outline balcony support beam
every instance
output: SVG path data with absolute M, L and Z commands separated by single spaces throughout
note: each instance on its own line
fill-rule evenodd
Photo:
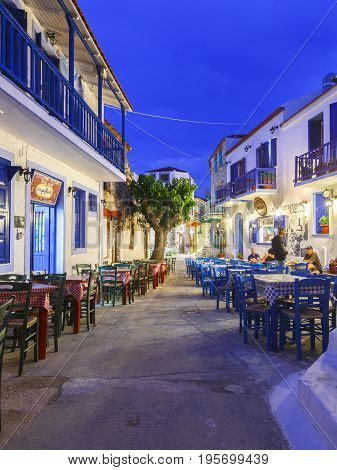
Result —
M 66 15 L 67 20 L 69 25 L 71 21 L 73 29 L 77 32 L 77 33 L 83 44 L 91 57 L 96 65 L 100 67 L 99 61 L 98 63 L 97 57 L 94 53 L 89 46 L 87 41 L 78 27 L 75 21 L 71 15 L 71 14 L 67 8 L 63 0 L 58 0 L 58 2 L 62 8 Z
M 100 66 L 97 66 L 98 81 L 97 83 L 98 89 L 97 87 L 98 107 L 98 117 L 100 121 L 103 121 L 103 82 L 102 71 Z

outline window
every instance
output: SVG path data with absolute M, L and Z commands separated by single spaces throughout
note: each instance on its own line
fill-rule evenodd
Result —
M 256 150 L 256 168 L 272 168 L 276 166 L 277 162 L 277 140 L 278 139 L 274 138 L 262 144 Z
M 90 193 L 89 192 L 88 199 L 88 211 L 93 214 L 97 214 L 97 209 L 98 205 L 97 200 L 97 195 Z
M 245 160 L 244 158 L 239 161 L 231 165 L 231 181 L 234 182 L 245 175 Z
M 271 243 L 271 241 L 274 236 L 274 217 L 266 217 L 265 218 L 261 218 L 254 220 L 249 221 L 249 242 L 251 243 L 264 244 Z
M 76 195 L 74 199 L 74 248 L 77 249 L 86 247 L 86 192 L 76 187 Z
M 329 208 L 326 206 L 324 196 L 323 198 L 323 193 L 315 193 L 314 196 L 314 234 L 329 234 Z
M 222 151 L 221 149 L 218 153 L 218 167 L 221 167 L 223 164 L 223 160 Z
M 0 264 L 6 264 L 10 262 L 10 181 L 8 175 L 8 170 L 10 163 L 0 157 Z
M 162 182 L 169 182 L 169 174 L 167 173 L 160 173 L 159 178 Z
M 217 162 L 217 158 L 216 155 L 213 159 L 213 163 L 214 167 L 213 165 L 214 172 L 217 172 L 217 166 L 218 168 Z
M 323 145 L 323 113 L 321 113 L 316 116 L 310 120 L 308 122 L 308 143 L 309 151 L 310 151 L 314 150 Z

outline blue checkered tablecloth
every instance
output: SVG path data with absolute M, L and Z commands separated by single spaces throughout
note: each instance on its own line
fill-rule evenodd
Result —
M 286 274 L 271 274 L 267 275 L 259 275 L 255 276 L 255 283 L 258 294 L 265 296 L 270 306 L 274 305 L 278 299 L 288 295 L 294 295 L 294 291 L 295 279 L 303 279 L 303 277 Z M 303 293 L 323 293 L 322 289 L 315 287 L 312 288 L 306 287 Z

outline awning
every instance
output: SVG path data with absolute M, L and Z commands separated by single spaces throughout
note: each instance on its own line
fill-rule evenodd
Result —
M 202 224 L 200 223 L 202 222 L 196 221 L 189 221 L 184 225 L 192 227 L 196 227 Z

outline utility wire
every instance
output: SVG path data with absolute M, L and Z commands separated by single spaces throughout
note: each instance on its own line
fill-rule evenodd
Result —
M 171 145 L 147 131 L 143 128 L 133 122 L 126 117 L 125 119 L 131 124 L 138 129 L 163 145 L 185 156 L 198 161 L 204 161 L 203 159 L 199 158 L 198 158 L 183 151 Z M 117 111 L 117 109 L 115 110 L 114 107 L 110 107 L 112 108 L 110 109 Z
M 313 30 L 306 39 L 303 43 L 297 50 L 294 55 L 289 62 L 284 68 L 279 75 L 274 81 L 261 100 L 257 104 L 246 120 L 242 125 L 236 135 L 237 136 L 242 133 L 242 131 L 244 128 L 256 113 L 273 90 L 287 72 L 291 66 L 298 57 L 302 52 L 314 35 L 322 25 L 335 8 L 337 5 L 337 0 L 335 0 L 331 6 L 323 16 Z M 210 170 L 208 170 L 205 175 L 200 182 L 200 187 L 210 174 Z
M 238 126 L 243 124 L 241 123 L 218 122 L 213 122 L 203 121 L 193 120 L 183 119 L 165 116 L 146 113 L 134 111 L 130 111 L 131 114 L 141 115 L 142 116 L 161 119 L 186 123 L 202 124 L 211 125 L 219 125 Z M 121 109 L 118 107 L 116 107 L 112 105 L 105 105 L 106 107 L 114 109 Z

